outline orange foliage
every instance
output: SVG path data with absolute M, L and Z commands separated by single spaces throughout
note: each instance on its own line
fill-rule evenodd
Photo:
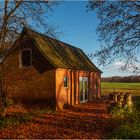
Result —
M 29 122 L 19 125 L 13 126 L 0 130 L 0 138 L 18 138 L 16 139 L 23 138 L 27 139 L 26 138 L 30 139 L 41 138 L 52 138 L 56 139 L 57 138 L 61 139 L 70 138 L 70 139 L 75 138 L 87 139 L 89 138 L 96 139 L 105 138 L 106 134 L 112 130 L 115 125 L 113 121 L 112 122 L 111 117 L 108 113 L 107 108 L 105 101 L 98 101 L 98 102 L 82 104 L 71 107 L 68 109 L 52 114 L 39 115 L 33 119 Z

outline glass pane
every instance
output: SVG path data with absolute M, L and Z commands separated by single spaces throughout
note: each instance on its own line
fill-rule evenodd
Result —
M 31 66 L 31 51 L 29 50 L 22 50 L 22 66 Z
M 66 75 L 64 78 L 64 87 L 68 87 L 68 77 Z
M 80 101 L 83 101 L 83 94 L 81 94 L 80 97 Z
M 87 101 L 88 97 L 88 78 L 86 77 L 80 77 L 79 80 L 79 87 L 80 97 L 80 101 L 84 102 Z

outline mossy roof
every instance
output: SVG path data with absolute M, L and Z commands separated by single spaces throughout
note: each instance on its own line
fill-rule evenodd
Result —
M 102 73 L 102 71 L 96 67 L 93 63 L 86 55 L 83 51 L 82 49 L 78 48 L 63 42 L 53 38 L 47 36 L 34 31 L 27 28 L 24 28 L 21 34 L 25 34 L 32 40 L 34 44 L 40 51 L 51 64 L 55 66 L 53 67 L 59 68 L 63 68 L 77 70 L 92 71 L 96 71 Z

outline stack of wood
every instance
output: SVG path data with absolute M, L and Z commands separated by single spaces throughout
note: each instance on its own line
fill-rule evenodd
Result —
M 130 93 L 126 93 L 112 92 L 114 93 L 109 93 L 109 97 L 110 109 L 111 109 L 116 106 L 116 107 L 128 109 L 128 111 L 132 111 L 133 103 L 132 98 L 132 94 Z

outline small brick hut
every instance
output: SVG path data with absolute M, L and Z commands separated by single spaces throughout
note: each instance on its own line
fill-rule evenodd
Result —
M 62 109 L 65 104 L 71 105 L 93 101 L 94 98 L 100 98 L 101 90 L 101 72 L 91 61 L 81 49 L 72 46 L 68 44 L 49 37 L 41 34 L 29 29 L 25 28 L 23 30 L 14 44 L 11 48 L 9 52 L 4 61 L 5 68 L 4 73 L 4 89 L 6 94 L 10 95 L 12 99 L 16 101 L 27 102 L 33 103 L 34 102 L 39 102 L 43 103 L 44 102 L 53 105 L 54 108 L 58 109 Z

